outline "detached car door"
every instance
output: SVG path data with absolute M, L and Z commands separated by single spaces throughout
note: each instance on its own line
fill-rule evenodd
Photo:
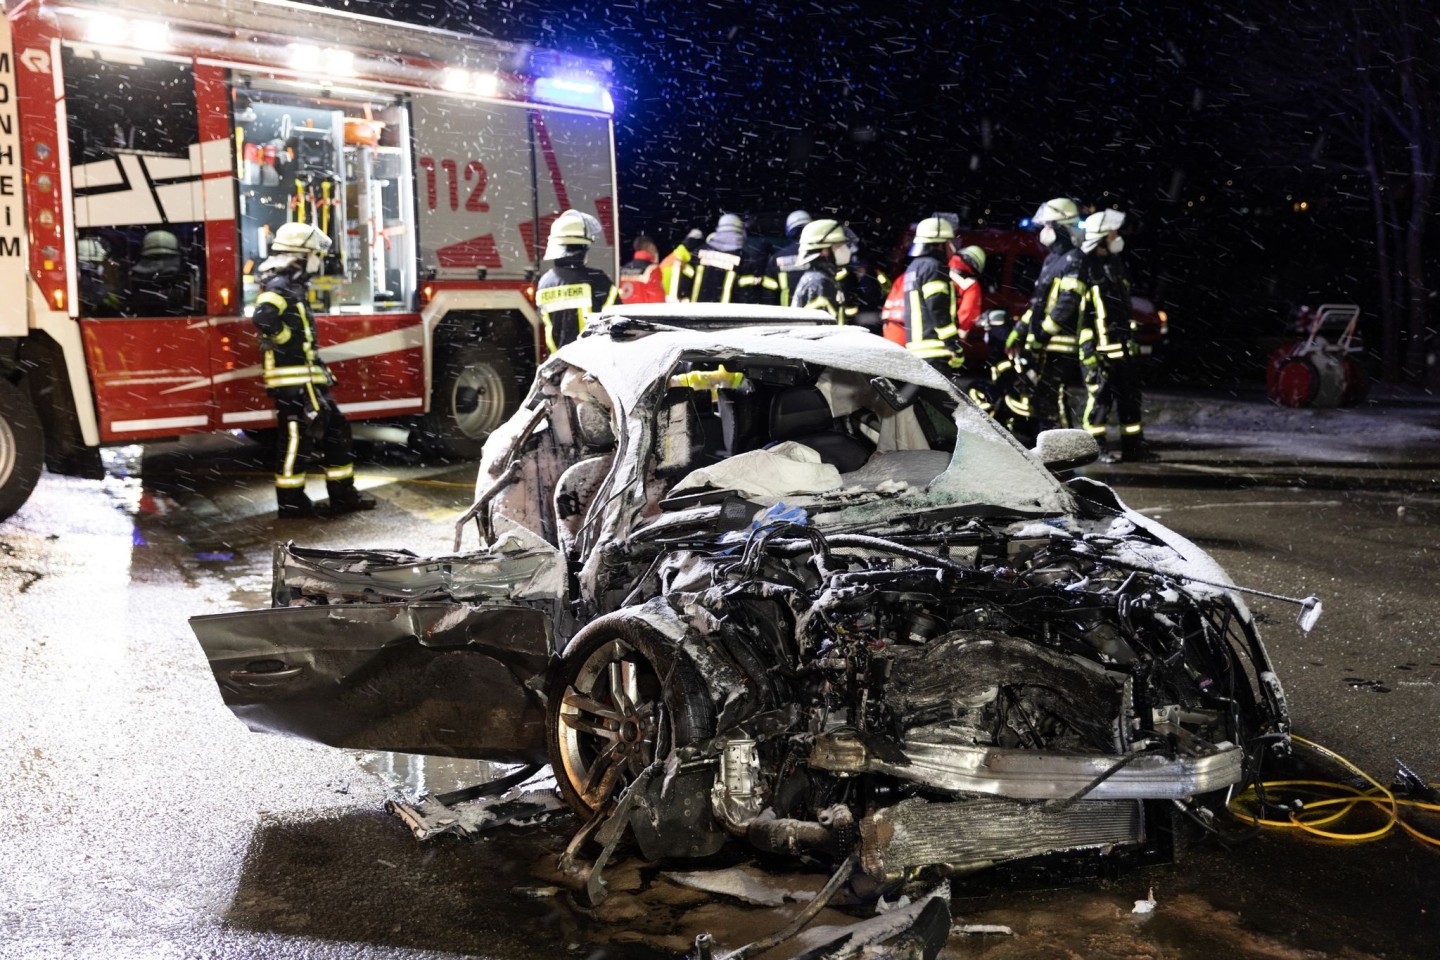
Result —
M 556 549 L 539 538 L 507 538 L 488 551 L 447 557 L 417 557 L 406 552 L 307 550 L 289 545 L 277 547 L 274 580 L 276 608 L 193 617 L 189 622 L 205 652 L 226 705 L 252 730 L 300 737 L 333 746 L 515 762 L 545 762 L 544 708 L 532 684 L 551 660 L 553 619 L 563 578 Z

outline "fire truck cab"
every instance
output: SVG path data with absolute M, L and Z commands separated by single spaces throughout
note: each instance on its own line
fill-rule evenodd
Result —
M 532 291 L 550 221 L 568 207 L 596 215 L 605 230 L 589 262 L 616 273 L 615 166 L 608 63 L 279 0 L 130 0 L 122 7 L 96 0 L 9 0 L 0 28 L 0 283 L 10 294 L 0 301 L 0 520 L 20 508 L 44 465 L 59 473 L 94 470 L 99 447 L 216 430 L 262 430 L 275 421 L 262 381 L 253 313 L 255 271 L 278 227 L 291 220 L 314 224 L 332 237 L 332 252 L 311 290 L 322 354 L 337 381 L 333 395 L 351 420 L 387 418 L 452 456 L 470 456 L 516 406 L 544 344 Z

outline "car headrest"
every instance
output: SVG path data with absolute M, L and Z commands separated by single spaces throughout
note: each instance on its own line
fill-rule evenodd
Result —
M 832 413 L 823 393 L 816 386 L 788 388 L 779 392 L 772 398 L 769 415 L 771 440 L 778 441 L 798 438 L 806 435 L 831 430 L 833 423 Z

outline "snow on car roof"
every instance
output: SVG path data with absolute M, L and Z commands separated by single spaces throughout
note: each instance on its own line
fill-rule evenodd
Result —
M 633 409 L 640 394 L 657 378 L 668 374 L 682 355 L 696 353 L 713 354 L 718 360 L 728 356 L 777 357 L 910 382 L 949 391 L 949 383 L 939 372 L 898 345 L 858 327 L 827 325 L 795 328 L 786 326 L 749 326 L 697 329 L 661 328 L 616 339 L 609 334 L 611 324 L 599 320 L 588 327 L 584 336 L 560 349 L 555 356 L 596 376 L 610 395 L 626 409 Z M 715 316 L 737 316 L 738 307 L 705 303 L 695 307 L 723 307 Z M 778 312 L 782 308 L 761 308 Z
M 747 324 L 798 324 L 834 326 L 833 317 L 823 311 L 795 307 L 752 304 L 690 303 L 665 303 L 618 305 L 608 308 L 597 315 L 596 320 L 625 317 L 682 326 L 695 323 L 734 325 Z

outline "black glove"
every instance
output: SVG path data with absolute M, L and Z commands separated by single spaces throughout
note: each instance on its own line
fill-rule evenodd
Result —
M 696 252 L 703 243 L 703 234 L 701 230 L 697 229 L 692 229 L 687 234 L 681 244 L 692 254 Z

